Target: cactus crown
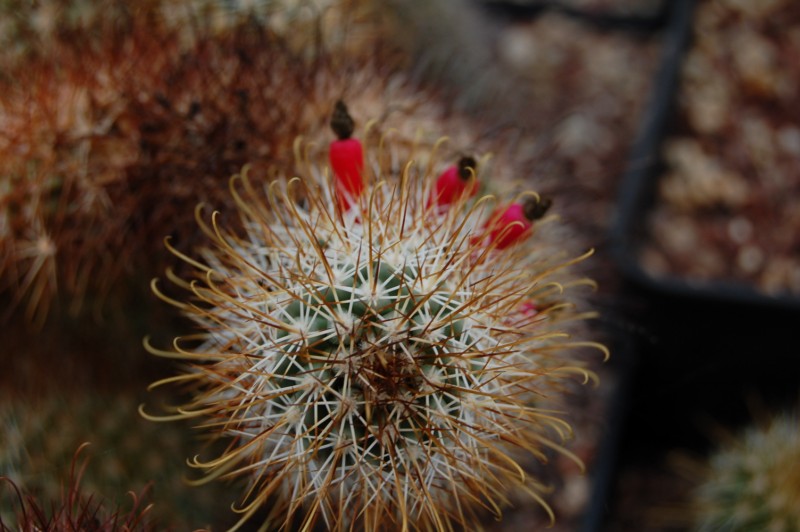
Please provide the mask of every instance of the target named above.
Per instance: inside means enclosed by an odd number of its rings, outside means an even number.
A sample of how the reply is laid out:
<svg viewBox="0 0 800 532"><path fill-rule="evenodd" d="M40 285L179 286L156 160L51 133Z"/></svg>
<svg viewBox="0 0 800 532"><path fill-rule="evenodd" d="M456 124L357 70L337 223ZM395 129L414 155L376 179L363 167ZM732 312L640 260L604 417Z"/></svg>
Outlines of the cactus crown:
<svg viewBox="0 0 800 532"><path fill-rule="evenodd" d="M542 458L570 433L568 424L541 409L542 397L558 393L561 378L588 372L564 359L563 352L587 344L570 340L558 323L577 316L565 301L557 273L576 260L540 245L497 250L487 235L497 228L485 226L494 198L462 199L445 209L427 204L438 168L434 147L416 155L428 165L418 166L382 138L367 148L366 190L349 209L341 208L322 155L298 155L303 177L260 186L244 171L230 182L242 220L240 232L225 230L216 213L209 224L197 217L211 244L198 260L177 254L198 271L193 281L170 278L191 293L189 304L169 298L153 283L160 296L183 310L203 331L189 348L176 339L174 351L149 350L192 363L185 374L156 384L184 381L193 385L194 400L171 417L210 417L206 425L233 441L223 456L206 461L195 459L193 465L208 472L208 478L245 475L251 481L240 510L246 520L274 496L270 524L290 528L293 516L304 515L304 527L322 519L328 528L396 526L400 528L447 528L472 521L481 507L497 513L510 490L523 489L543 504L541 484L526 475L516 456L521 450ZM408 160L399 172L393 161Z"/></svg>

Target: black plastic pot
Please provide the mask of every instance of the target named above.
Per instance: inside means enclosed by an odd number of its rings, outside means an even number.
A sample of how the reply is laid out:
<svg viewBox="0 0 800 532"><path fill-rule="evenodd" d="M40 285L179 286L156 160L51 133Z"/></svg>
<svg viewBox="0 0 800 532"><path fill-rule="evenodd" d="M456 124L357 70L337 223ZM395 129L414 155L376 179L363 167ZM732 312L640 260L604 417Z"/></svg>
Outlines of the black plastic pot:
<svg viewBox="0 0 800 532"><path fill-rule="evenodd" d="M629 410L634 373L633 354L633 344L629 338L621 337L610 346L613 356L608 362L616 377L616 385L608 400L606 407L606 416L601 438L596 451L597 455L590 473L591 497L584 511L579 530L583 532L603 532L612 502L612 495L616 479L624 430Z"/></svg>
<svg viewBox="0 0 800 532"><path fill-rule="evenodd" d="M646 270L638 258L640 247L647 237L644 231L646 216L654 203L657 183L664 170L660 150L669 128L679 87L682 61L690 41L695 0L674 0L663 49L662 62L654 83L654 90L629 159L628 168L621 184L617 213L610 235L613 257L639 303L639 309L632 319L641 333L637 347L636 374L631 399L635 406L631 410L626 439L627 449L668 449L675 446L698 448L708 443L712 424L732 426L752 419L749 401L754 398L768 406L795 403L800 395L800 354L795 331L800 322L800 297L768 295L749 285L722 281L701 282L686 278L656 276Z"/></svg>
<svg viewBox="0 0 800 532"><path fill-rule="evenodd" d="M616 381L605 408L606 414L595 457L589 469L591 495L577 529L581 532L600 532L604 530L613 504L613 495L619 464L626 458L622 454L628 419L635 401L634 397L638 367L639 338L631 336L626 326L624 330L610 331L612 356L608 365ZM612 32L650 34L658 32L662 35L665 63L682 51L688 33L693 0L669 0L662 2L661 7L653 16L630 16L607 13L586 12L574 9L560 3L556 0L529 1L501 0L477 0L478 4L493 16L504 17L515 21L530 20L545 14L555 14L572 19L592 28ZM663 86L663 77L676 77L676 72L665 72L663 68L656 86ZM656 100L664 100L657 95Z"/></svg>
<svg viewBox="0 0 800 532"><path fill-rule="evenodd" d="M680 88L679 84L682 61L690 41L692 16L695 0L675 0L663 53L661 66L654 84L654 92L629 160L628 169L621 184L618 205L618 212L611 231L612 251L624 275L630 280L646 289L672 296L681 296L712 302L722 302L800 311L800 298L787 295L769 295L747 284L720 280L700 281L673 276L655 276L644 268L638 259L638 250L646 236L643 232L646 216L653 204L657 182L664 168L659 154L674 110L674 100Z"/></svg>
<svg viewBox="0 0 800 532"><path fill-rule="evenodd" d="M680 277L657 277L645 269L638 256L646 237L645 220L654 203L657 184L665 169L660 153L664 139L669 133L680 87L682 62L691 40L695 0L674 0L654 89L629 158L628 167L620 186L618 209L609 237L612 255L626 283L626 288L633 302L629 318L636 340L634 373L630 391L628 414L620 441L618 466L628 478L657 473L647 482L670 483L668 457L677 452L702 455L719 443L714 434L722 427L730 431L753 422L755 406L769 412L796 405L800 395L800 351L796 333L800 320L800 298L768 295L751 286L732 282L702 282ZM623 494L626 502L643 508L668 507L671 503L653 493L642 494L632 503L630 493ZM616 512L625 513L626 508L617 507ZM619 491L612 491L612 504Z"/></svg>
<svg viewBox="0 0 800 532"><path fill-rule="evenodd" d="M586 24L595 28L612 31L626 31L647 33L661 29L665 24L671 10L670 1L662 0L653 13L633 14L618 12L612 8L591 10L574 7L568 3L558 0L477 0L478 5L491 15L504 17L516 21L534 19L549 13L557 14Z"/></svg>

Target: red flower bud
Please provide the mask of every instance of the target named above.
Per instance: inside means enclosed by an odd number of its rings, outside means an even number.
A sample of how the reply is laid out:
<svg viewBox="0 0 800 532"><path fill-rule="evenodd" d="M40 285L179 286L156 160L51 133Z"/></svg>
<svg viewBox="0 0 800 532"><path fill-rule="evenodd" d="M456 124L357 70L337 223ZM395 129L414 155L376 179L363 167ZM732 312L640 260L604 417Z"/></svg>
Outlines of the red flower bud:
<svg viewBox="0 0 800 532"><path fill-rule="evenodd" d="M361 144L357 139L349 138L332 142L329 151L329 159L336 181L336 189L341 207L346 211L356 201L364 189L363 172L363 149Z"/></svg>
<svg viewBox="0 0 800 532"><path fill-rule="evenodd" d="M529 300L520 305L519 310L520 314L528 318L534 317L538 314L539 310L536 304L532 301Z"/></svg>
<svg viewBox="0 0 800 532"><path fill-rule="evenodd" d="M449 205L461 197L470 197L475 195L478 189L477 182L475 178L475 170L476 164L474 159L470 157L462 157L458 164L449 167L440 175L435 184L427 203L428 208L432 204L443 206Z"/></svg>
<svg viewBox="0 0 800 532"><path fill-rule="evenodd" d="M502 213L496 211L490 216L487 226L490 230L490 242L495 244L497 249L503 249L522 240L531 234L534 221L542 218L551 205L551 201L546 198L531 197L521 204L515 203L506 208Z"/></svg>
<svg viewBox="0 0 800 532"><path fill-rule="evenodd" d="M330 123L331 127L339 139L332 142L329 148L329 160L336 182L336 189L340 205L343 210L347 210L360 195L364 189L363 172L364 162L363 149L360 141L351 137L354 127L354 122L345 105L341 100L336 102Z"/></svg>
<svg viewBox="0 0 800 532"><path fill-rule="evenodd" d="M504 249L513 244L521 240L531 232L532 224L524 215L523 205L515 203L506 208L502 213L497 211L491 216L487 225L490 229L490 242L494 243L497 249Z"/></svg>

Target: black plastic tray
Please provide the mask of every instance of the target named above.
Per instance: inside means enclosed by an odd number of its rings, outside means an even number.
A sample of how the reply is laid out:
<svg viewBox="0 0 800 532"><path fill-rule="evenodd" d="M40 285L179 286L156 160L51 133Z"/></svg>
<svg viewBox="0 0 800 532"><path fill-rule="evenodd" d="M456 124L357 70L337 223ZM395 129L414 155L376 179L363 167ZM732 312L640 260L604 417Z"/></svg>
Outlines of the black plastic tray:
<svg viewBox="0 0 800 532"><path fill-rule="evenodd" d="M515 21L532 20L549 13L560 15L602 30L617 31L650 32L659 30L666 24L671 8L669 0L662 0L653 13L639 14L628 14L620 12L616 12L612 9L583 9L575 7L558 0L477 0L477 4L485 11L496 16L501 16Z"/></svg>
<svg viewBox="0 0 800 532"><path fill-rule="evenodd" d="M733 427L752 420L752 401L774 408L795 403L800 395L800 355L795 332L800 323L800 298L789 296L770 296L743 282L701 281L675 276L656 276L645 269L638 259L639 248L645 237L645 217L654 204L657 182L665 170L660 155L662 143L669 131L681 79L682 61L690 44L695 0L674 0L652 93L630 155L627 170L621 182L616 215L609 234L610 250L636 308L630 313L631 329L638 331L635 353L635 372L631 389L629 414L622 440L621 457L630 463L637 454L645 464L658 460L664 453L676 449L704 450L709 444L711 430L722 426Z"/></svg>
<svg viewBox="0 0 800 532"><path fill-rule="evenodd" d="M674 101L679 89L682 60L690 41L695 0L675 0L662 57L662 63L655 80L654 91L629 159L628 167L620 186L617 215L612 226L610 238L613 255L626 278L645 288L674 296L682 296L703 300L800 311L800 298L789 295L770 295L742 282L716 280L702 281L675 276L656 276L647 271L638 260L637 255L647 212L653 205L657 181L664 170L659 150L666 135L674 107Z"/></svg>
<svg viewBox="0 0 800 532"><path fill-rule="evenodd" d="M630 338L620 337L611 344L612 357L608 362L616 376L615 386L608 399L605 422L596 453L595 461L589 473L590 477L591 497L585 509L579 527L579 532L603 532L612 502L612 496L616 480L625 426L629 411L634 374L633 349L634 345Z"/></svg>

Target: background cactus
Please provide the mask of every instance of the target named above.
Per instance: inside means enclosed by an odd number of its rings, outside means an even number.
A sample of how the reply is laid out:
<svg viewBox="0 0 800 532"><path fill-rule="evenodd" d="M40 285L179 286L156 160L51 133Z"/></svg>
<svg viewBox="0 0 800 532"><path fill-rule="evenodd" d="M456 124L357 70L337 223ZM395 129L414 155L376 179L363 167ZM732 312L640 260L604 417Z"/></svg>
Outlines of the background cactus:
<svg viewBox="0 0 800 532"><path fill-rule="evenodd" d="M800 530L800 433L797 415L785 413L760 426L751 426L723 446L710 457L705 479L694 492L694 506L696 510L696 529L703 531L736 531L740 530L791 531Z"/></svg>
<svg viewBox="0 0 800 532"><path fill-rule="evenodd" d="M196 240L192 209L199 201L224 206L226 179L246 163L260 169L291 165L291 145L297 135L316 127L333 91L343 96L358 90L361 100L371 99L373 116L381 116L390 100L394 110L440 121L452 108L431 94L416 92L420 87L398 73L404 56L378 36L384 24L380 11L369 2L303 2L271 0L241 4L216 1L163 3L154 0L138 4L136 10L120 1L53 0L27 5L0 5L9 25L4 35L22 51L2 55L5 74L0 80L0 166L0 292L11 299L1 318L20 312L40 327L57 302L78 316L88 309L100 315L110 292L119 300L131 283L137 287L164 267L156 261L162 236L170 233L179 249L189 251ZM452 116L454 130L475 128Z"/></svg>
<svg viewBox="0 0 800 532"><path fill-rule="evenodd" d="M326 151L297 144L299 178L268 182L245 171L230 183L243 231L228 230L221 214L199 223L212 242L197 259L175 252L196 271L187 281L168 273L168 277L190 295L186 301L153 289L198 324L200 332L175 341L173 352L148 347L155 354L190 362L184 374L155 384L184 383L192 389L192 401L161 419L205 419L201 427L231 442L221 456L194 459L193 465L207 473L205 479L244 476L249 481L239 506L243 522L272 500L268 523L289 529L300 518L306 527L321 520L329 530L356 527L448 528L473 522L483 508L499 515L510 491L523 490L545 506L540 482L523 471L525 453L544 459L570 435L569 425L548 409L558 402L564 381L576 375L587 381L592 377L569 351L596 344L570 339L565 322L580 317L563 291L586 280L572 279L562 271L576 260L543 239L515 233L515 247L499 238L521 223L490 216L496 199L488 195L475 200L462 196L444 208L430 203L436 178L445 165L436 158L436 144L394 145L390 136L369 136L363 193L342 205L326 162Z"/></svg>
<svg viewBox="0 0 800 532"><path fill-rule="evenodd" d="M0 406L0 428L3 444L0 448L0 477L4 477L22 492L33 497L45 516L56 514L53 510L64 503L64 513L69 509L79 516L77 502L83 502L86 508L103 507L102 515L112 515L115 508L131 508L130 493L146 494L147 503L139 507L150 506L145 523L158 527L182 529L228 522L226 504L221 503L222 488L191 492L186 489L183 457L197 445L188 427L180 425L157 426L138 416L136 396L129 394L73 393L67 395L52 393L33 399L5 398ZM22 512L15 492L10 485L1 487L0 518L13 530L31 530L22 525L19 515L32 513ZM75 450L85 444L90 444L84 454L91 457L82 467L74 464ZM69 502L65 496L65 489L73 485L67 480L74 480L74 488L87 496ZM72 468L80 472L80 478L68 479Z"/></svg>
<svg viewBox="0 0 800 532"><path fill-rule="evenodd" d="M146 489L139 493L131 491L127 494L131 500L123 507L115 505L86 489L81 485L89 460L80 456L88 444L83 444L74 453L67 480L61 484L61 496L53 499L43 498L22 488L10 477L0 476L0 531L22 530L85 530L104 531L145 529L152 525L148 515L153 506L146 504Z"/></svg>

